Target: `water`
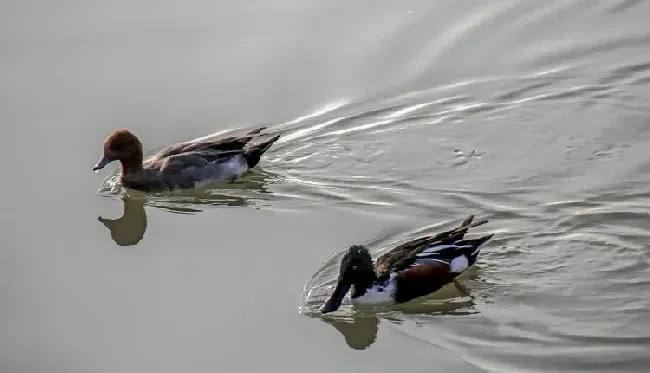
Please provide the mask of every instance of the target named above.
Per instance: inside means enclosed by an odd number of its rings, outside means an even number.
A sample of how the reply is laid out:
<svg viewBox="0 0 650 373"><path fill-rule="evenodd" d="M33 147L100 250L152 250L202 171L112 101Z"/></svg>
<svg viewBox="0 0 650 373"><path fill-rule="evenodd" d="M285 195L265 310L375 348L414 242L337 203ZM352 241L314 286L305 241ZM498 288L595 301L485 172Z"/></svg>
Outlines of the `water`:
<svg viewBox="0 0 650 373"><path fill-rule="evenodd" d="M648 103L650 98L650 1L469 1L333 2L313 1L183 2L79 2L11 1L0 6L0 94L5 172L0 259L0 372L103 372L258 371L272 367L288 371L333 372L417 370L459 372L642 372L650 361L648 218L650 167ZM338 318L316 318L312 312L324 299L342 249L365 241L375 253L405 239L452 226L470 213L491 221L479 231L497 233L465 280L470 296L446 288L424 304L372 314L357 314L346 305ZM148 154L168 144L216 133L230 133L263 125L285 133L245 183L176 195L148 196L109 188L113 167L98 175L91 171L105 136L115 128L129 128L141 138Z"/></svg>

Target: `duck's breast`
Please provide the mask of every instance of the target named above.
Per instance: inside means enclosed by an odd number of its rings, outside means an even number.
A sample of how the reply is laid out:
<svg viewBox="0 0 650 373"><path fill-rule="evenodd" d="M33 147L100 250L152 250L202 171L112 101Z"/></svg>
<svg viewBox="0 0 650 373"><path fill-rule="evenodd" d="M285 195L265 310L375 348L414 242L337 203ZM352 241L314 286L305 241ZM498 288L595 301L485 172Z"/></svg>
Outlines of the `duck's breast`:
<svg viewBox="0 0 650 373"><path fill-rule="evenodd" d="M394 303L394 295L396 290L395 275L393 272L389 279L384 283L375 285L367 289L364 294L352 299L352 303L362 305L376 305L381 304Z"/></svg>

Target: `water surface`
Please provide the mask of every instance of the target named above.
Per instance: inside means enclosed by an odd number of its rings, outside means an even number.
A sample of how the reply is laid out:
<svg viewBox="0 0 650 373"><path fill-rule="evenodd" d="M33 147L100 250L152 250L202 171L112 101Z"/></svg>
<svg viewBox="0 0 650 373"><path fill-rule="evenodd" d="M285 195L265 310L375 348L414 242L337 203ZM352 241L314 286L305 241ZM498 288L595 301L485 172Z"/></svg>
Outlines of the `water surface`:
<svg viewBox="0 0 650 373"><path fill-rule="evenodd" d="M650 3L646 1L403 1L394 3L301 1L191 2L81 2L11 1L0 6L0 94L5 170L2 245L0 252L0 371L5 372L105 372L254 371L276 367L287 371L336 372L416 370L458 372L642 372L650 361L649 264L647 207L650 203L650 128L647 105L650 100ZM450 227L470 213L491 221L479 230L497 232L476 266L464 278L469 297L448 288L422 306L373 314L357 314L346 306L338 319L314 317L311 312L324 300L342 249L364 241L377 253L404 239ZM285 133L254 173L241 184L175 196L150 196L106 187L114 168L99 176L91 172L105 136L115 128L129 128L141 138L148 154L166 145L210 134L242 131L262 125Z"/></svg>

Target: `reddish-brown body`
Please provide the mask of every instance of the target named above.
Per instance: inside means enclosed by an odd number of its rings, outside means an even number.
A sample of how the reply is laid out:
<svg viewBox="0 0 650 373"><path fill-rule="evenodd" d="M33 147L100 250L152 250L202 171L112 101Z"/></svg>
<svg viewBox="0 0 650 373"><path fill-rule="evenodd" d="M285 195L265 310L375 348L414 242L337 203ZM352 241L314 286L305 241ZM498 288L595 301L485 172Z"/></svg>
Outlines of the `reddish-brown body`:
<svg viewBox="0 0 650 373"><path fill-rule="evenodd" d="M400 303L407 302L416 298L424 296L434 292L453 281L454 277L451 273L449 265L442 263L435 263L437 264L420 265L407 269L398 273L395 279L396 283L396 289L394 297L396 303Z"/></svg>

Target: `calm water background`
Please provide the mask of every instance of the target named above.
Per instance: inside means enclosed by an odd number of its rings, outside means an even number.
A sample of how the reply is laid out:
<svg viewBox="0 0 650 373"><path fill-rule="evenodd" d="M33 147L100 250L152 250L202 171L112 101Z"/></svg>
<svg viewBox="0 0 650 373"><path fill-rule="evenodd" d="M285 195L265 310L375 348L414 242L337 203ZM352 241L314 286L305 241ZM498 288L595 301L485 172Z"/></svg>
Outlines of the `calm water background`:
<svg viewBox="0 0 650 373"><path fill-rule="evenodd" d="M0 264L0 372L250 372L273 369L298 372L417 371L474 372L646 372L650 363L649 259L650 151L650 1L516 1L244 1L23 1L0 4L0 112L4 169ZM470 297L449 289L419 309L355 316L347 305L338 319L320 319L311 313L325 298L342 248L364 240L376 251L403 239L451 226L471 212L492 220L480 230L498 233L466 280ZM252 176L239 185L176 196L154 197L108 188L114 169L97 176L90 169L101 153L103 138L115 128L129 128L142 139L148 154L168 144L218 132L248 129L262 124L285 133Z"/></svg>

